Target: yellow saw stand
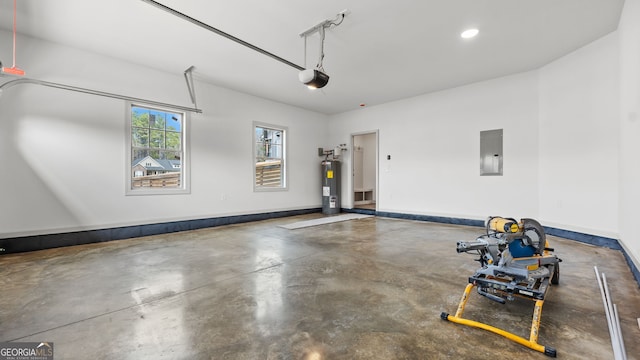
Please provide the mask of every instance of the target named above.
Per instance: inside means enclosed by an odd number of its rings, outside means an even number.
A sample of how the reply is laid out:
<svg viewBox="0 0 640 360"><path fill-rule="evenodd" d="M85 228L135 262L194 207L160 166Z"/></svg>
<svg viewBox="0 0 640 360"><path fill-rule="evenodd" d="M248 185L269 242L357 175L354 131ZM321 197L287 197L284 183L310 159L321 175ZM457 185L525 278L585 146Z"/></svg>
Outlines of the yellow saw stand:
<svg viewBox="0 0 640 360"><path fill-rule="evenodd" d="M556 357L556 352L554 348L538 344L538 337L543 304L550 285L559 283L559 265L560 259L552 255L542 227L538 222L532 219L523 219L519 222L512 218L490 217L486 223L487 233L471 242L459 241L456 248L458 253L475 251L481 256L478 260L482 266L469 279L469 283L466 287L455 314L441 313L441 319L468 326L483 329L497 334L522 345L551 357ZM502 304L517 297L536 301L532 319L529 340L499 328L473 320L463 318L464 308L474 287L480 295Z"/></svg>
<svg viewBox="0 0 640 360"><path fill-rule="evenodd" d="M529 340L522 337L498 328L487 324L464 318L462 316L471 291L476 286L473 284L468 284L460 301L455 315L451 315L444 312L441 313L441 319L472 327L483 329L497 334L534 350L541 352L550 357L556 357L556 349L542 345L537 343L541 316L544 300L536 300L532 321Z"/></svg>

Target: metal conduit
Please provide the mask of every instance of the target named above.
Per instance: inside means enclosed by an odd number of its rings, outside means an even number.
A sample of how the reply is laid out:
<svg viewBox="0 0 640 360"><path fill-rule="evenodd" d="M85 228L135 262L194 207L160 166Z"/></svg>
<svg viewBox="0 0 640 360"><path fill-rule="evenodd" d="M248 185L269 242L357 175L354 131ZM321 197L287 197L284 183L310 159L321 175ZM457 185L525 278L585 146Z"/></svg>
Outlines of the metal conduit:
<svg viewBox="0 0 640 360"><path fill-rule="evenodd" d="M12 80L0 85L0 92L17 85L24 84L33 84L83 93L88 94L124 100L128 101L144 103L149 105L170 108L189 112L202 113L202 109L188 107L149 100L111 93L62 84L45 81L26 78L20 78L18 79ZM195 99L194 95L191 99Z"/></svg>
<svg viewBox="0 0 640 360"><path fill-rule="evenodd" d="M281 62L294 68L301 71L306 69L305 68L285 59L265 50L229 34L209 25L187 15L153 0L140 0L147 3L167 12L190 22L205 29L224 37L237 43Z"/></svg>
<svg viewBox="0 0 640 360"><path fill-rule="evenodd" d="M194 66L190 66L187 70L184 71L184 75L189 93L191 100L195 108L196 107L197 108L195 89L194 86L192 73L195 67Z"/></svg>

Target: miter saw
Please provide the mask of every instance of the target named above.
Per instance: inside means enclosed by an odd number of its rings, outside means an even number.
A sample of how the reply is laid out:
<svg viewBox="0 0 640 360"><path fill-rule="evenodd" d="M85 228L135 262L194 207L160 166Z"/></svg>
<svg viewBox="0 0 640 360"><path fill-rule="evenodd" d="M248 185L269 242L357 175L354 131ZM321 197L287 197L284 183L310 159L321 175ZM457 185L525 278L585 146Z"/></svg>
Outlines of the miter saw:
<svg viewBox="0 0 640 360"><path fill-rule="evenodd" d="M512 218L490 217L485 222L486 234L479 237L474 241L458 241L456 247L457 253L478 253L481 267L471 276L454 317L444 312L440 315L442 319L469 326L481 328L495 333L552 357L556 357L556 350L537 343L542 306L550 284L557 285L559 281L559 264L562 260L552 254L553 249L549 247L543 227L537 220L524 218L519 221ZM462 318L464 308L473 287L477 287L477 292L481 295L502 304L519 297L536 301L529 340L486 324Z"/></svg>

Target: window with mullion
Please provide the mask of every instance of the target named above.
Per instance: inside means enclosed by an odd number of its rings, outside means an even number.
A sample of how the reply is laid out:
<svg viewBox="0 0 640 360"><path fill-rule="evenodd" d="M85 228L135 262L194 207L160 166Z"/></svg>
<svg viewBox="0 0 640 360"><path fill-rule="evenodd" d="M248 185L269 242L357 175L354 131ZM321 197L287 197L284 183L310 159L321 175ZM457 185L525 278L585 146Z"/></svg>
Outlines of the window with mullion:
<svg viewBox="0 0 640 360"><path fill-rule="evenodd" d="M143 193L169 193L178 190L187 190L185 179L185 167L183 163L185 158L185 130L186 114L167 110L153 108L140 105L129 104L129 119L130 137L129 158L131 171L128 183L128 194ZM146 190L154 190L150 192Z"/></svg>
<svg viewBox="0 0 640 360"><path fill-rule="evenodd" d="M256 190L267 189L286 189L286 171L285 154L286 128L262 124L254 124L254 187Z"/></svg>

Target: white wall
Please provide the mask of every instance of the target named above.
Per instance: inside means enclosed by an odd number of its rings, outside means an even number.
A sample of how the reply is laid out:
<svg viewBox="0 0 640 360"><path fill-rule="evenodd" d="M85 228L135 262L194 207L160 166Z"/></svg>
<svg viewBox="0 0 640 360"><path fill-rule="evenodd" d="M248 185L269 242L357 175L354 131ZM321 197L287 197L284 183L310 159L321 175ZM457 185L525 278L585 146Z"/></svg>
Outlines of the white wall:
<svg viewBox="0 0 640 360"><path fill-rule="evenodd" d="M640 211L640 20L640 0L626 0L619 27L620 65L620 138L620 214L619 218L620 236L623 244L636 263L636 267L640 268L640 229L637 224Z"/></svg>
<svg viewBox="0 0 640 360"><path fill-rule="evenodd" d="M618 238L618 179L619 109L618 54L617 33L612 33L540 69L540 138L539 147L540 169L540 221L547 225L580 232Z"/></svg>
<svg viewBox="0 0 640 360"><path fill-rule="evenodd" d="M640 80L640 33L638 25L638 0L626 4L622 41L618 43L619 33L614 32L538 70L341 114L331 117L330 138L335 142L344 142L347 134L380 128L380 177L378 210L407 213L482 219L489 215L538 218L546 225L601 236L619 238L621 218L626 230L623 242L637 255L639 249L638 232L632 225L638 213L640 174L640 119L638 115ZM504 177L481 177L478 172L479 131L504 128ZM623 102L622 122L620 126L620 98ZM345 189L342 196L348 196L349 189ZM393 157L386 161L387 153Z"/></svg>
<svg viewBox="0 0 640 360"><path fill-rule="evenodd" d="M194 114L191 119L191 195L125 196L125 105L123 101L31 85L20 85L6 90L0 97L0 146L3 174L0 178L0 238L74 230L262 212L320 207L320 176L307 176L318 173L317 147L327 140L326 116L202 83L196 81L198 105L204 110L204 114ZM182 105L189 105L189 97L182 73L170 74L71 48L26 37L19 37L18 65L26 71L28 77ZM289 191L253 193L252 178L252 121L258 121L288 127ZM11 60L11 47L1 46L0 59ZM11 44L10 33L0 31L0 44Z"/></svg>
<svg viewBox="0 0 640 360"><path fill-rule="evenodd" d="M446 91L434 93L332 116L329 129L332 143L346 143L350 134L379 129L379 178L378 211L447 216L480 219L490 215L533 217L538 214L538 180L537 147L538 139L537 120L538 116L537 81L536 73L531 72L475 84ZM480 131L504 128L504 176L480 177L479 172L479 149ZM347 160L343 174L343 185L348 183L350 164ZM342 197L350 196L351 189L343 186ZM391 154L391 160L385 159Z"/></svg>

